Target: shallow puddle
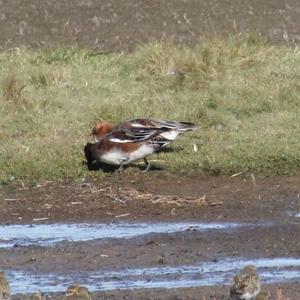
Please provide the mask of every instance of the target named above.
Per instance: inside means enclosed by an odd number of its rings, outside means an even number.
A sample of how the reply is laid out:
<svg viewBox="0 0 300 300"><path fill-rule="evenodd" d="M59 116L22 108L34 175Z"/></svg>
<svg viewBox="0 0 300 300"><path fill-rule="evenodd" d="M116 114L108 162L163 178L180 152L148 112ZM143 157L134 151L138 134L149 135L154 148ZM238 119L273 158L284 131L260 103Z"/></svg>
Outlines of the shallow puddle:
<svg viewBox="0 0 300 300"><path fill-rule="evenodd" d="M253 226L265 226L259 224L237 223L211 223L193 222L165 223L152 223L148 222L142 223L134 223L118 222L120 223L82 224L47 224L25 225L0 225L0 247L11 247L15 245L21 245L26 246L31 244L45 246L49 246L56 243L64 241L70 241L74 242L79 241L86 241L99 239L118 238L130 238L153 233L162 234L191 231L224 230L233 230L239 228Z"/></svg>
<svg viewBox="0 0 300 300"><path fill-rule="evenodd" d="M300 212L294 212L290 211L286 214L288 214L288 216L293 217L300 218Z"/></svg>
<svg viewBox="0 0 300 300"><path fill-rule="evenodd" d="M113 271L85 272L84 273L76 272L67 276L59 274L36 274L26 273L22 271L7 271L13 293L28 293L37 291L46 292L60 292L65 291L68 285L75 282L85 285L92 291L123 289L156 288L169 288L192 287L210 286L222 284L229 285L234 275L245 266L251 264L256 266L264 284L265 283L296 282L300 280L300 259L296 258L264 258L262 259L226 259L216 262L205 262L192 266L184 266L145 268L136 268Z"/></svg>

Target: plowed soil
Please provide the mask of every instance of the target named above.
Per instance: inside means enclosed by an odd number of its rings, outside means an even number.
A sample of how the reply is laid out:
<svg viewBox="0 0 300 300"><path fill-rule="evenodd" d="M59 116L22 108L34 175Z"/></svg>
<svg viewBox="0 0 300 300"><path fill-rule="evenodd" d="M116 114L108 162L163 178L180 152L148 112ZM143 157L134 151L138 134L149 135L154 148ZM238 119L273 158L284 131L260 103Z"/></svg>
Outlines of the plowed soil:
<svg viewBox="0 0 300 300"><path fill-rule="evenodd" d="M226 0L221 1L217 0L206 1L190 0L173 0L169 1L149 0L111 0L107 1L85 0L53 0L49 1L31 0L0 0L0 49L7 49L24 46L38 48L43 47L72 46L95 48L105 51L133 50L139 44L155 40L171 40L178 44L192 44L199 43L204 38L221 35L238 35L244 32L254 32L260 34L276 43L300 43L300 28L299 21L300 9L298 0L263 0L238 0L234 1Z"/></svg>

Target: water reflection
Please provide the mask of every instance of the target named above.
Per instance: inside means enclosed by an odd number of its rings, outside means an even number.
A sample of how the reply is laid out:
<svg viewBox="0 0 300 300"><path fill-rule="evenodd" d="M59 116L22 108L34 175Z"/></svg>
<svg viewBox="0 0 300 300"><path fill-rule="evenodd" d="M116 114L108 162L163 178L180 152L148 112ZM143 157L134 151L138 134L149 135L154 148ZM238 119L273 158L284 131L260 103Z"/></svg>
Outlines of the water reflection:
<svg viewBox="0 0 300 300"><path fill-rule="evenodd" d="M153 288L171 288L192 287L211 286L223 284L227 285L231 283L232 277L242 268L247 265L252 264L256 266L261 277L264 283L297 282L300 280L300 259L296 258L280 258L242 259L234 259L230 258L217 262L203 262L197 265L191 266L184 266L145 268L139 268L125 269L113 271L85 272L76 272L67 275L57 274L34 274L21 271L7 271L10 280L13 293L30 293L35 291L48 292L54 292L65 291L68 285L75 282L80 283L88 287L91 291L102 290Z"/></svg>
<svg viewBox="0 0 300 300"><path fill-rule="evenodd" d="M260 226L259 224L237 223L230 222L226 223L184 222L173 223L171 222L162 222L152 223L148 222L140 223L133 223L120 222L116 223L107 223L73 224L63 224L59 223L55 224L17 225L0 225L0 247L11 247L16 244L25 246L32 244L36 245L47 246L64 241L86 241L98 239L119 238L131 238L152 233L162 234L191 231L224 230L234 230L238 228L253 226Z"/></svg>

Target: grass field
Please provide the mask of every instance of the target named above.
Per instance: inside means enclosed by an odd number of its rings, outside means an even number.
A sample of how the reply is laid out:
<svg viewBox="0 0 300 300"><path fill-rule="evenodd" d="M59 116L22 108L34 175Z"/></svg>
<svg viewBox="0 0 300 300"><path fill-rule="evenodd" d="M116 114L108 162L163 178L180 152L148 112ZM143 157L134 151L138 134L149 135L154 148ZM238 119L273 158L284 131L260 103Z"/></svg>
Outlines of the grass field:
<svg viewBox="0 0 300 300"><path fill-rule="evenodd" d="M73 179L91 176L101 176L102 172L88 172L83 163L83 145L92 138L88 135L95 121L103 119L117 122L127 118L146 116L194 122L199 125L200 129L177 140L173 145L176 151L151 157L168 173L192 174L196 173L231 174L248 170L268 174L293 174L300 171L300 49L281 46L272 46L253 36L236 38L215 39L193 48L180 48L170 44L156 43L141 47L133 53L123 53L105 54L90 50L74 49L59 49L35 51L19 49L0 54L0 144L0 182L6 183L12 180ZM125 172L138 171L134 168ZM194 143L198 150L194 152Z"/></svg>

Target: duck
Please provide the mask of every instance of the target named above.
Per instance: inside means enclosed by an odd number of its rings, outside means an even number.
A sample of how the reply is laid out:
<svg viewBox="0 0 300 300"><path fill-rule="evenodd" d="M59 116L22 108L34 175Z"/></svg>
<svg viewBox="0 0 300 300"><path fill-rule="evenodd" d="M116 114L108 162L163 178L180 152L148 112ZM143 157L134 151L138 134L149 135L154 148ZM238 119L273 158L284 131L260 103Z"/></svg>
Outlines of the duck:
<svg viewBox="0 0 300 300"><path fill-rule="evenodd" d="M104 135L95 143L87 143L84 149L85 156L88 164L89 164L95 160L99 162L105 163L110 165L119 166L118 172L123 172L124 166L138 160L144 160L146 168L145 168L144 172L148 171L150 167L150 163L148 162L147 157L158 151L163 147L164 147L172 141L163 137L162 133L169 131L169 128L144 127L120 126L115 126L110 132Z"/></svg>
<svg viewBox="0 0 300 300"><path fill-rule="evenodd" d="M193 123L187 122L181 122L165 120L160 119L156 118L136 118L132 119L126 120L118 124L117 125L107 121L102 121L97 123L92 130L92 134L96 143L104 136L110 132L114 129L123 129L134 128L138 129L139 128L142 130L146 128L153 128L160 129L164 128L165 130L160 134L162 138L165 138L166 140L173 141L180 135L186 132L194 130L198 127Z"/></svg>

